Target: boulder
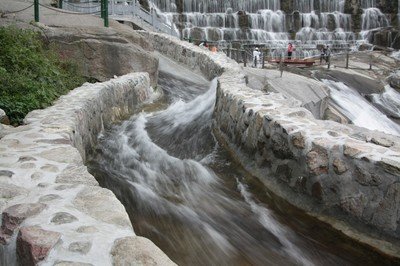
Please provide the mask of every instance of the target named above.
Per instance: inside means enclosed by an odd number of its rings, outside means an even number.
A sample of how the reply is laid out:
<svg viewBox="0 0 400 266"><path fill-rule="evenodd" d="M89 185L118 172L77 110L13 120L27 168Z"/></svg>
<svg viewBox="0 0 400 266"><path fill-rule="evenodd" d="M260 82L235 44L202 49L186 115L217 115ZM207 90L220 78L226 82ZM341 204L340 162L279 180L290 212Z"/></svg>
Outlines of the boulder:
<svg viewBox="0 0 400 266"><path fill-rule="evenodd" d="M87 254L90 250L92 246L92 243L90 242L86 242L87 241L83 242L74 242L69 245L68 249L69 251L83 254Z"/></svg>
<svg viewBox="0 0 400 266"><path fill-rule="evenodd" d="M19 204L11 206L4 210L2 216L2 222L0 234L0 243L5 244L7 243L9 239L13 234L15 229L27 218L36 215L46 208L47 205L40 203L33 203L29 204Z"/></svg>
<svg viewBox="0 0 400 266"><path fill-rule="evenodd" d="M50 231L44 230L37 226L30 226L21 228L17 239L17 257L20 265L37 265L41 261L45 259L55 244L60 240L61 234L57 232Z"/></svg>
<svg viewBox="0 0 400 266"><path fill-rule="evenodd" d="M56 178L56 183L60 183L79 184L84 184L89 185L98 186L98 182L96 180L87 170L86 166L82 165L70 165L59 174Z"/></svg>
<svg viewBox="0 0 400 266"><path fill-rule="evenodd" d="M68 213L64 212L59 212L55 214L51 221L53 223L57 225L62 224L71 223L79 220L78 219L78 218Z"/></svg>
<svg viewBox="0 0 400 266"><path fill-rule="evenodd" d="M400 72L399 70L397 71L388 77L388 81L391 87L396 88L394 89L400 90Z"/></svg>
<svg viewBox="0 0 400 266"><path fill-rule="evenodd" d="M376 46L383 47L391 47L395 49L400 49L400 33L398 30L389 28L382 28L384 29L375 30L371 32L370 39L371 43Z"/></svg>
<svg viewBox="0 0 400 266"><path fill-rule="evenodd" d="M324 148L320 147L314 147L311 151L307 153L306 159L307 165L309 169L310 174L315 175L327 174L328 172L328 166L329 160L327 151Z"/></svg>
<svg viewBox="0 0 400 266"><path fill-rule="evenodd" d="M145 238L141 237L127 237L116 240L113 247L111 252L114 266L147 265L161 265L159 266L177 265L172 261L153 243L149 240Z"/></svg>
<svg viewBox="0 0 400 266"><path fill-rule="evenodd" d="M9 125L10 123L9 119L4 110L0 109L0 124L4 124Z"/></svg>
<svg viewBox="0 0 400 266"><path fill-rule="evenodd" d="M22 187L14 185L10 183L2 182L0 182L0 198L5 199L10 199L14 197L28 193L28 190ZM11 171L7 173L11 175ZM1 176L6 176L4 175L0 175Z"/></svg>
<svg viewBox="0 0 400 266"><path fill-rule="evenodd" d="M87 187L80 191L77 195L73 202L74 206L79 210L85 213L95 219L103 222L124 227L131 228L131 224L128 216L123 205L118 201L114 195L110 190L98 187L92 186L94 187Z"/></svg>

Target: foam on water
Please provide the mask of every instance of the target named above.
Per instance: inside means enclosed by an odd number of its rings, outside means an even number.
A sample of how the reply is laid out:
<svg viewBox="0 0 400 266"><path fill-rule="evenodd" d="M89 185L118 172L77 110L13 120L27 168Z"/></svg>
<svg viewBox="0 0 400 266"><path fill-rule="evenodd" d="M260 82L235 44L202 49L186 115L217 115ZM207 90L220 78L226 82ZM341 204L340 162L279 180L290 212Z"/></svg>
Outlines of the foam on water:
<svg viewBox="0 0 400 266"><path fill-rule="evenodd" d="M380 94L374 94L372 95L372 99L373 103L386 111L387 113L396 118L400 118L400 93L399 93L394 89L388 85L387 85L384 92Z"/></svg>
<svg viewBox="0 0 400 266"><path fill-rule="evenodd" d="M213 79L209 89L198 96L185 99L179 98L179 94L170 89L171 104L167 109L152 113L140 113L104 135L101 141L103 159L99 163L106 172L108 185L123 202L131 202L125 205L128 211L140 220L140 230L148 230L156 238L164 239L170 248L189 257L192 263L201 262L205 264L238 265L237 256L245 262L254 264L267 263L273 264L284 262L307 265L312 265L307 256L319 259L313 252L308 251L307 244L294 233L274 219L269 211L255 204L249 192L241 191L246 196L245 201L224 186L222 178L210 166L218 161L219 151L210 134L212 117L215 103L217 82ZM211 142L211 146L203 151L203 141ZM163 77L162 81L171 84L179 84ZM260 240L258 230L264 231ZM190 88L180 88L189 91L197 91ZM300 248L296 245L306 245ZM324 254L319 251L315 254ZM222 163L227 168L231 167Z"/></svg>
<svg viewBox="0 0 400 266"><path fill-rule="evenodd" d="M384 114L362 97L359 93L345 85L344 83L327 80L322 81L329 87L331 98L343 114L351 120L353 124L372 130L376 130L395 135L400 135L400 126L395 123Z"/></svg>
<svg viewBox="0 0 400 266"><path fill-rule="evenodd" d="M285 252L291 257L298 263L302 265L315 265L309 259L302 255L305 253L303 252L293 245L290 239L294 237L294 234L287 228L278 223L274 218L271 212L267 209L261 206L254 202L251 195L247 190L246 186L237 180L237 185L239 190L241 194L245 200L250 206L253 213L257 216L259 221L263 226L266 229L274 234L279 240L283 244Z"/></svg>

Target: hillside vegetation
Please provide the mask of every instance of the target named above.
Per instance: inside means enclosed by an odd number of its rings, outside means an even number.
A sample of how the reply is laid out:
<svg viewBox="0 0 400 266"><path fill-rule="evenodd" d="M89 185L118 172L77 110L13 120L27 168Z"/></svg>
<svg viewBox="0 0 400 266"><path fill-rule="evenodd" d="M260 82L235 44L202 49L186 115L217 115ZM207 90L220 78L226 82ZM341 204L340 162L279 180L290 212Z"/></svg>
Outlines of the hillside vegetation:
<svg viewBox="0 0 400 266"><path fill-rule="evenodd" d="M71 61L60 60L57 54L47 49L46 48L39 33L29 30L24 30L13 27L0 27L0 108L4 110L10 118L11 124L16 125L21 124L23 119L27 113L33 110L44 108L50 105L60 96L67 93L70 90L81 85L85 80L79 73L76 65Z"/></svg>

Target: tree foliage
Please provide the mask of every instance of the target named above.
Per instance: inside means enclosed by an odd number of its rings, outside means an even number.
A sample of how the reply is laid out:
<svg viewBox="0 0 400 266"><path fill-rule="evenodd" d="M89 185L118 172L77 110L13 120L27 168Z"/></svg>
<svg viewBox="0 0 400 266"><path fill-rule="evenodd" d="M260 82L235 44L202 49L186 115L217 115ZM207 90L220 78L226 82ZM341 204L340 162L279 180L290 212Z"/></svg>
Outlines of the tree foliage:
<svg viewBox="0 0 400 266"><path fill-rule="evenodd" d="M0 27L0 108L4 110L9 117L12 124L20 124L27 113L33 110L44 108L50 105L60 96L83 83L84 79L78 72L77 66L71 61L60 60L57 54L45 48L39 33L29 30L25 30L14 27Z"/></svg>

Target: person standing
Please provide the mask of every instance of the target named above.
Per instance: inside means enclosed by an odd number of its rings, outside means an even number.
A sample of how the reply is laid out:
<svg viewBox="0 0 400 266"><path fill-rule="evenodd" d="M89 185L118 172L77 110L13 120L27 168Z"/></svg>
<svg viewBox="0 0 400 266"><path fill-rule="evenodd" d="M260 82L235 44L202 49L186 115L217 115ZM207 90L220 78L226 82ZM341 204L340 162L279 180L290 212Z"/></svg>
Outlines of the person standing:
<svg viewBox="0 0 400 266"><path fill-rule="evenodd" d="M287 52L287 56L290 61L294 50L294 45L293 47L292 43L289 43L288 45Z"/></svg>
<svg viewBox="0 0 400 266"><path fill-rule="evenodd" d="M326 59L325 57L326 55L326 48L324 44L320 52L320 64L322 64L322 61Z"/></svg>
<svg viewBox="0 0 400 266"><path fill-rule="evenodd" d="M326 49L325 55L325 59L327 63L329 63L331 54L331 50L329 46L329 44Z"/></svg>
<svg viewBox="0 0 400 266"><path fill-rule="evenodd" d="M253 67L257 67L257 62L258 62L260 57L260 53L258 48L257 46L253 52Z"/></svg>

